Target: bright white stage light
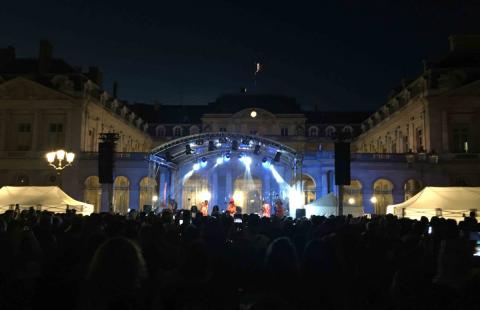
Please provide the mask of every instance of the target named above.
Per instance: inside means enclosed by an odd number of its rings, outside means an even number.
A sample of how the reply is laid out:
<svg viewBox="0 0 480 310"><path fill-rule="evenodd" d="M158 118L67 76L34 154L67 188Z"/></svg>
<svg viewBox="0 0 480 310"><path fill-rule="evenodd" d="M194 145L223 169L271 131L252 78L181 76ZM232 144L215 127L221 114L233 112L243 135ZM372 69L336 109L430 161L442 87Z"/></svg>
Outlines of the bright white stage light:
<svg viewBox="0 0 480 310"><path fill-rule="evenodd" d="M377 203L377 198L374 196L372 196L370 200L370 202L374 204Z"/></svg>
<svg viewBox="0 0 480 310"><path fill-rule="evenodd" d="M288 189L288 195L290 210L290 215L294 217L296 214L296 209L301 208L303 207L304 203L303 204L304 199L304 195L302 191L300 190L300 186L296 185L298 186L293 186L289 188Z"/></svg>
<svg viewBox="0 0 480 310"><path fill-rule="evenodd" d="M262 166L267 169L269 169L271 165L270 160L269 162L266 158L262 160Z"/></svg>
<svg viewBox="0 0 480 310"><path fill-rule="evenodd" d="M240 161L244 163L245 166L250 166L252 162L252 161L251 157L247 156L242 156L240 159Z"/></svg>
<svg viewBox="0 0 480 310"><path fill-rule="evenodd" d="M193 164L193 167L192 167L194 171L196 171L200 169L200 164L198 163Z"/></svg>
<svg viewBox="0 0 480 310"><path fill-rule="evenodd" d="M202 159L200 163L200 167L202 168L206 167L208 162L206 158L205 157L203 158Z"/></svg>
<svg viewBox="0 0 480 310"><path fill-rule="evenodd" d="M226 154L224 157L224 162L228 162L230 159L231 154L230 156L230 154Z"/></svg>
<svg viewBox="0 0 480 310"><path fill-rule="evenodd" d="M355 199L353 197L349 197L351 198L348 198L348 204L353 205L355 204Z"/></svg>
<svg viewBox="0 0 480 310"><path fill-rule="evenodd" d="M218 157L216 160L216 164L219 165L223 163L224 161L223 157Z"/></svg>
<svg viewBox="0 0 480 310"><path fill-rule="evenodd" d="M211 198L211 193L209 191L205 190L206 191L202 191L199 196L201 200L201 201L205 201L205 200L209 201Z"/></svg>
<svg viewBox="0 0 480 310"><path fill-rule="evenodd" d="M275 181L280 184L283 183L285 183L284 179L280 175L276 170L274 166L272 165L271 164L270 169L271 171L273 176L274 176Z"/></svg>

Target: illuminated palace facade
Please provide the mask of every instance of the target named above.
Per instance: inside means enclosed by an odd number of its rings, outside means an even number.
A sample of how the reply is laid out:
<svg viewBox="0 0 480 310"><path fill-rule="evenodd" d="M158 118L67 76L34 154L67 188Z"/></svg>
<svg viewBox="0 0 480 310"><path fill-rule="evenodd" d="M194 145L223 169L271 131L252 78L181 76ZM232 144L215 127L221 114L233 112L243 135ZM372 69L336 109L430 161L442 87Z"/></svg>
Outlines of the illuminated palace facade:
<svg viewBox="0 0 480 310"><path fill-rule="evenodd" d="M114 132L119 134L113 189L113 202L116 212L126 212L128 208L141 209L147 205L159 205L175 200L180 207L190 207L205 199L224 208L232 196L245 212L254 212L262 202L280 198L297 207L337 190L334 184L334 163L333 140L341 133L352 141L351 185L345 187L344 201L369 213L384 213L387 204L402 202L427 185L480 186L480 124L474 121L480 117L480 39L474 36L450 37L450 51L442 61L425 63L423 72L411 80L405 80L382 107L373 113L357 112L305 111L292 98L284 96L241 93L221 96L212 103L201 106L149 104L127 104L102 89L101 71L95 68L82 71L53 56L51 44L41 41L38 59L17 58L12 47L0 50L0 185L58 185L71 196L94 204L97 210L108 210L98 177L98 151L99 133ZM45 153L59 147L77 153L74 164L58 174L45 161Z"/></svg>

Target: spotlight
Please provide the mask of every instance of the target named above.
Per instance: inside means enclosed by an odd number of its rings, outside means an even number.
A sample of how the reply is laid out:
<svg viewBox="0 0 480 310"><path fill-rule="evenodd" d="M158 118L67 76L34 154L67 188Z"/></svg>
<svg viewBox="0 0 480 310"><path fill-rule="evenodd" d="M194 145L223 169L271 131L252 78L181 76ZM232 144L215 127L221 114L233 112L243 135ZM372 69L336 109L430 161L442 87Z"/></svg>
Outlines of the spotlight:
<svg viewBox="0 0 480 310"><path fill-rule="evenodd" d="M224 160L223 157L218 157L216 160L216 164L218 165L222 164Z"/></svg>
<svg viewBox="0 0 480 310"><path fill-rule="evenodd" d="M196 171L200 169L200 164L198 163L193 164L193 167L192 167L194 171Z"/></svg>
<svg viewBox="0 0 480 310"><path fill-rule="evenodd" d="M207 159L206 157L202 157L200 164L200 165L202 168L207 166Z"/></svg>
<svg viewBox="0 0 480 310"><path fill-rule="evenodd" d="M277 152L273 160L276 162L279 162L280 161L281 153L282 152L277 151Z"/></svg>
<svg viewBox="0 0 480 310"><path fill-rule="evenodd" d="M242 156L240 159L240 161L244 163L245 166L250 166L252 162L252 158L248 156Z"/></svg>
<svg viewBox="0 0 480 310"><path fill-rule="evenodd" d="M375 196L372 196L370 200L371 203L373 204L377 203L378 200L377 199Z"/></svg>
<svg viewBox="0 0 480 310"><path fill-rule="evenodd" d="M238 149L238 142L237 140L233 140L232 142L232 146L231 147L233 151L237 151Z"/></svg>
<svg viewBox="0 0 480 310"><path fill-rule="evenodd" d="M225 156L224 161L229 161L231 156L230 152L229 154L228 152Z"/></svg>
<svg viewBox="0 0 480 310"><path fill-rule="evenodd" d="M185 147L186 149L185 154L188 155L192 154L192 150L190 145L188 143Z"/></svg>
<svg viewBox="0 0 480 310"><path fill-rule="evenodd" d="M210 152L215 150L216 148L214 142L215 141L209 141L208 144L208 151Z"/></svg>
<svg viewBox="0 0 480 310"><path fill-rule="evenodd" d="M262 166L267 169L269 168L271 164L265 156L262 160Z"/></svg>
<svg viewBox="0 0 480 310"><path fill-rule="evenodd" d="M200 146L204 144L204 140L202 139L198 139L196 142L196 144Z"/></svg>
<svg viewBox="0 0 480 310"><path fill-rule="evenodd" d="M254 152L255 155L259 155L260 154L260 150L261 146L259 145L255 145Z"/></svg>
<svg viewBox="0 0 480 310"><path fill-rule="evenodd" d="M355 204L355 199L352 197L351 196L348 200L348 204L353 205Z"/></svg>

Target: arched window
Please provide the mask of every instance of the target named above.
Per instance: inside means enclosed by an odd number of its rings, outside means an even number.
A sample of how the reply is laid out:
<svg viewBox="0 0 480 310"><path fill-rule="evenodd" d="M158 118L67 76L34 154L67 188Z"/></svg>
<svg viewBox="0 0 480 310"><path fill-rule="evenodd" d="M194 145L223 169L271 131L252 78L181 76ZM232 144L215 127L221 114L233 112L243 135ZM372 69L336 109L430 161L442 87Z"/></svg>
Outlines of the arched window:
<svg viewBox="0 0 480 310"><path fill-rule="evenodd" d="M99 182L99 178L96 176L91 176L87 177L84 183L84 198L85 202L89 203L94 205L94 212L100 212L101 210L101 185Z"/></svg>
<svg viewBox="0 0 480 310"><path fill-rule="evenodd" d="M308 175L303 174L302 177L302 183L305 201L305 204L311 203L311 202L315 201L316 197L316 185L314 179Z"/></svg>
<svg viewBox="0 0 480 310"><path fill-rule="evenodd" d="M318 135L318 128L315 126L313 126L309 128L309 136L313 137L317 137Z"/></svg>
<svg viewBox="0 0 480 310"><path fill-rule="evenodd" d="M155 208L155 202L157 202L153 200L153 196L157 196L157 200L158 198L157 181L154 179L150 177L144 177L140 182L139 208L144 211L145 206L152 206L152 208Z"/></svg>
<svg viewBox="0 0 480 310"><path fill-rule="evenodd" d="M363 205L362 184L359 180L351 180L350 185L342 187L344 188L344 205L347 206L355 206L362 207Z"/></svg>
<svg viewBox="0 0 480 310"><path fill-rule="evenodd" d="M156 135L157 137L161 137L165 136L165 128L162 126L157 126L156 129Z"/></svg>
<svg viewBox="0 0 480 310"><path fill-rule="evenodd" d="M127 177L123 176L119 176L115 178L113 186L113 202L114 212L125 214L128 212L129 206L129 181Z"/></svg>
<svg viewBox="0 0 480 310"><path fill-rule="evenodd" d="M347 125L343 127L342 132L346 134L353 135L353 131L354 131L352 127L353 126Z"/></svg>
<svg viewBox="0 0 480 310"><path fill-rule="evenodd" d="M327 126L325 130L325 136L329 137L333 137L336 132L336 128L333 126Z"/></svg>
<svg viewBox="0 0 480 310"><path fill-rule="evenodd" d="M190 135L199 134L200 130L199 132L199 127L195 125L193 126L191 126L189 130L190 134Z"/></svg>
<svg viewBox="0 0 480 310"><path fill-rule="evenodd" d="M410 179L405 182L404 187L405 201L409 199L418 193L421 189L421 185L419 181L414 179Z"/></svg>
<svg viewBox="0 0 480 310"><path fill-rule="evenodd" d="M183 208L190 209L193 205L199 207L201 202L205 200L210 200L210 193L208 190L208 181L205 177L195 174L185 180L182 187L183 195L182 204Z"/></svg>
<svg viewBox="0 0 480 310"><path fill-rule="evenodd" d="M173 129L173 134L175 137L179 137L182 136L182 128L179 126L175 126Z"/></svg>
<svg viewBox="0 0 480 310"><path fill-rule="evenodd" d="M373 190L374 194L370 200L374 206L375 214L386 214L386 207L391 204L393 204L393 197L392 193L393 189L393 183L386 179L378 179L374 184Z"/></svg>

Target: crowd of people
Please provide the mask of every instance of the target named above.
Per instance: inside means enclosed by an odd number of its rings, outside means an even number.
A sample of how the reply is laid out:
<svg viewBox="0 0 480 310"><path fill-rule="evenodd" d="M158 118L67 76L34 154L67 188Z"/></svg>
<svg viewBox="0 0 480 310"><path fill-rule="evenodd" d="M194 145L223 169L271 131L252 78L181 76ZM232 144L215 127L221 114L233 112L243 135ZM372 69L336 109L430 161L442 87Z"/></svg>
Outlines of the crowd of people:
<svg viewBox="0 0 480 310"><path fill-rule="evenodd" d="M414 220L389 215L368 217L336 216L293 219L275 213L270 217L253 214L230 214L213 207L212 214L205 214L205 207L188 210L165 210L159 214L132 211L126 215L103 213L80 216L71 211L60 215L32 210L8 211L0 216L0 309L280 309L436 309L479 309L480 301L476 295L480 287L475 237L479 228L474 215L459 223L441 218Z"/></svg>

